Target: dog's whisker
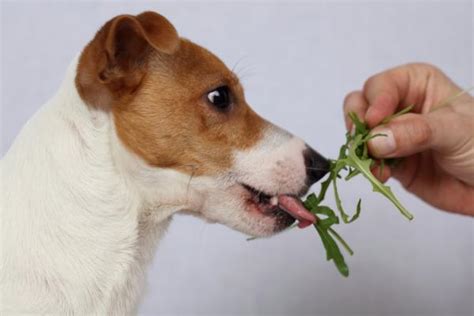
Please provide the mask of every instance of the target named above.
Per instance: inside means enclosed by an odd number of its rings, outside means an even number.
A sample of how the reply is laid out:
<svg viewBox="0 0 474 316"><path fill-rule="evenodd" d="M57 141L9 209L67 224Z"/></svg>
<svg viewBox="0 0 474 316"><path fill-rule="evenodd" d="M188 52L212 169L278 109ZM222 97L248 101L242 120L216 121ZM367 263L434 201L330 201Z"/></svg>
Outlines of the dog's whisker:
<svg viewBox="0 0 474 316"><path fill-rule="evenodd" d="M242 61L246 58L248 57L246 56L241 56L234 65L231 69L231 71L235 73L236 68L237 68Z"/></svg>
<svg viewBox="0 0 474 316"><path fill-rule="evenodd" d="M248 67L241 68L236 74L239 78L241 80L251 75L254 75L255 69L254 67L246 66Z"/></svg>
<svg viewBox="0 0 474 316"><path fill-rule="evenodd" d="M190 167L192 169L188 182L186 192L186 196L187 198L189 194L189 190L190 188L191 182L195 174L197 168L196 165L192 164L193 165L189 164L191 165L183 165L186 167Z"/></svg>
<svg viewBox="0 0 474 316"><path fill-rule="evenodd" d="M255 68L250 65L248 65L240 67L241 63L240 63L244 58L243 56L234 66L232 69L232 71L241 81L250 76L253 75L253 72Z"/></svg>

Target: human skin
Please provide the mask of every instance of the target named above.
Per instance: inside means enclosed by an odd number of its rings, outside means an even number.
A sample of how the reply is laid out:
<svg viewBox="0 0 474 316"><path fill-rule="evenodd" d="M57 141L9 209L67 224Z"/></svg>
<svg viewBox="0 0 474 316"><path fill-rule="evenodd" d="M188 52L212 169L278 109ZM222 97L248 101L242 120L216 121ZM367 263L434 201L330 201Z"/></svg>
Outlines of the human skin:
<svg viewBox="0 0 474 316"><path fill-rule="evenodd" d="M376 137L369 142L369 151L374 158L403 158L395 168L385 167L381 175L377 167L372 171L383 182L392 176L402 183L405 189L437 208L451 212L474 216L474 98L467 93L454 97L463 91L439 69L429 64L414 63L400 66L384 71L369 78L365 83L362 90L349 93L344 100L344 114L347 129L352 128L348 113L353 111L369 125L373 134L382 133L386 137ZM393 119L388 124L381 124L384 118L410 105L414 105L412 112Z"/></svg>

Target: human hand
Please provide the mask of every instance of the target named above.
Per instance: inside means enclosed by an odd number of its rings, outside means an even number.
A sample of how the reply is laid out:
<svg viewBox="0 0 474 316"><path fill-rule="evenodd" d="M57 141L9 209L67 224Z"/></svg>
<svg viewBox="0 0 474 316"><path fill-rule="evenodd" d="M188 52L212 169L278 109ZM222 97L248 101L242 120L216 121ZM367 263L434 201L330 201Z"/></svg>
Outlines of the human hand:
<svg viewBox="0 0 474 316"><path fill-rule="evenodd" d="M403 158L400 164L393 168L385 167L380 175L376 167L373 172L381 181L385 181L391 176L399 180L405 188L433 206L448 211L470 215L474 215L474 98L466 93L454 98L462 90L437 68L427 64L408 64L388 70L373 76L366 81L362 91L355 91L347 95L344 102L344 110L347 129L352 128L347 113L354 112L368 124L373 134L382 133L387 137L376 137L369 142L369 152L376 158ZM381 124L384 118L410 105L414 105L412 112L393 119L386 124Z"/></svg>

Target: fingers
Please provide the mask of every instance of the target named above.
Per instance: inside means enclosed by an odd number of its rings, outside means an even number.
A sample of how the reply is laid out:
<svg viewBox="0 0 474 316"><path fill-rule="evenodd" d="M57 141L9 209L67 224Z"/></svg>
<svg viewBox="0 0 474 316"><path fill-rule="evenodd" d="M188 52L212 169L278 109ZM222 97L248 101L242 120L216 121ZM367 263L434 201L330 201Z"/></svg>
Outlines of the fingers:
<svg viewBox="0 0 474 316"><path fill-rule="evenodd" d="M402 66L378 74L373 76L367 80L362 91L355 91L347 95L344 101L344 109L346 126L349 130L352 125L347 113L355 112L360 119L368 124L372 128L378 125L386 117L394 113L399 106L402 97L406 94L407 86L409 82L408 72L406 68Z"/></svg>
<svg viewBox="0 0 474 316"><path fill-rule="evenodd" d="M387 124L378 126L371 131L372 135L380 134L384 136L375 137L368 142L369 150L374 157L383 158L403 157L424 151L428 149L432 149L445 155L454 154L458 151L472 152L468 148L473 145L472 135L468 132L472 130L472 123L469 116L465 117L455 112L449 108L445 108L437 111L425 114L419 114L409 113L394 119Z"/></svg>
<svg viewBox="0 0 474 316"><path fill-rule="evenodd" d="M418 113L427 112L429 108L436 104L445 97L449 95L447 91L456 88L444 74L432 65L419 63L413 63L393 68L375 75L368 79L364 85L363 94L369 105L365 118L365 120L371 129L380 124L384 118L393 114L403 108L412 105L416 106L413 111Z"/></svg>
<svg viewBox="0 0 474 316"><path fill-rule="evenodd" d="M372 135L378 134L382 134L383 136L374 137L368 144L370 152L374 157L381 158L401 157L411 155L425 150L433 145L433 130L426 116L418 114L407 114L395 119L386 125L376 127L371 131Z"/></svg>
<svg viewBox="0 0 474 316"><path fill-rule="evenodd" d="M344 103L344 108L346 116L346 126L351 126L347 119L347 113L353 111L357 113L360 119L366 122L370 128L373 128L381 123L383 119L395 113L400 109L412 105L416 106L412 112L421 113L427 113L443 101L461 91L459 87L452 82L446 75L437 68L429 64L417 63L414 63L400 66L384 71L369 78L365 83L362 92L354 92L348 95ZM468 100L468 95L462 97Z"/></svg>
<svg viewBox="0 0 474 316"><path fill-rule="evenodd" d="M344 101L344 107L346 127L351 129L351 123L347 116L348 112L354 112L371 128L375 128L373 133L379 133L386 134L386 137L378 137L369 142L369 148L375 157L395 157L412 154L427 149L431 144L433 130L424 116L407 116L392 121L388 126L379 126L384 119L398 111L402 106L415 105L414 113L428 113L431 107L457 88L442 72L433 66L426 64L415 63L401 66L376 74L367 80L362 91L351 92Z"/></svg>
<svg viewBox="0 0 474 316"><path fill-rule="evenodd" d="M371 171L381 182L385 182L390 176L397 178L405 188L431 204L443 209L472 215L474 211L473 205L474 165L471 160L474 155L474 140L472 136L473 98L467 94L451 99L452 95L458 95L460 90L447 76L435 67L425 64L410 64L385 71L368 79L364 85L363 90L349 94L344 101L344 110L347 129L352 127L347 114L354 111L371 129L371 134L383 134L368 141L369 151L374 158L404 158L401 165L393 168L374 166ZM391 119L388 123L381 125L383 120L405 107L414 105L413 112Z"/></svg>
<svg viewBox="0 0 474 316"><path fill-rule="evenodd" d="M344 102L344 116L345 124L348 131L352 128L352 123L348 115L349 113L354 112L359 118L363 119L368 107L368 103L363 95L362 91L353 91L346 96Z"/></svg>
<svg viewBox="0 0 474 316"><path fill-rule="evenodd" d="M363 93L370 105L365 115L364 119L371 129L381 123L384 118L396 112L396 110L401 100L399 89L399 85L404 85L403 82L404 79L400 79L402 72L392 70L374 76L368 79L364 85Z"/></svg>

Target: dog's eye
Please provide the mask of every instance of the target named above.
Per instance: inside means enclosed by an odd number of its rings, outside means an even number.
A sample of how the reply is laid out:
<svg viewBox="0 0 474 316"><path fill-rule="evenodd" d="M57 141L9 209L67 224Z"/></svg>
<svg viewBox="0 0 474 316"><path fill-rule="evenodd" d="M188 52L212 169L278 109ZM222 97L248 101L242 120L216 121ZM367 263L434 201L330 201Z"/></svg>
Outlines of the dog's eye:
<svg viewBox="0 0 474 316"><path fill-rule="evenodd" d="M208 102L218 109L223 110L227 109L231 104L230 93L229 88L226 86L221 86L214 90L209 92L207 95L207 98Z"/></svg>

